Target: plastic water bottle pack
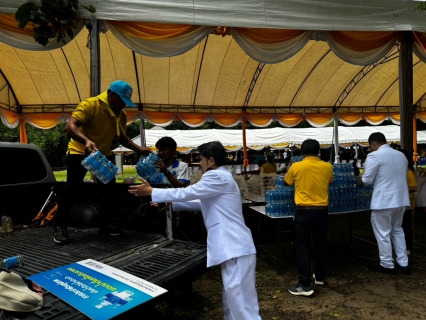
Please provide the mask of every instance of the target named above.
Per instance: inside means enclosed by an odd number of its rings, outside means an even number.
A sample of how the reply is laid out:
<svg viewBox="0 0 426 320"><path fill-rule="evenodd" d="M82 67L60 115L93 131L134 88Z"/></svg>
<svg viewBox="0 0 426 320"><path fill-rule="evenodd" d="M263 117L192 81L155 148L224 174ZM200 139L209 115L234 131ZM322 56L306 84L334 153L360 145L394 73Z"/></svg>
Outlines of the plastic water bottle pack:
<svg viewBox="0 0 426 320"><path fill-rule="evenodd" d="M100 151L94 151L80 163L99 180L103 183L106 184L112 180L116 176L118 169L115 165L104 156L102 154Z"/></svg>
<svg viewBox="0 0 426 320"><path fill-rule="evenodd" d="M160 172L158 168L155 166L155 162L160 160L160 159L157 154L152 152L147 156L141 156L136 166L136 169L139 176L147 180L154 179L158 176Z"/></svg>
<svg viewBox="0 0 426 320"><path fill-rule="evenodd" d="M14 256L0 260L0 270L5 270L7 271L12 268L17 267L23 266L24 262L24 257L21 255L16 255L18 256Z"/></svg>
<svg viewBox="0 0 426 320"><path fill-rule="evenodd" d="M294 187L288 186L282 186L275 190L268 190L266 193L266 203L265 212L267 216L273 217L277 217L292 216L296 209L294 201Z"/></svg>

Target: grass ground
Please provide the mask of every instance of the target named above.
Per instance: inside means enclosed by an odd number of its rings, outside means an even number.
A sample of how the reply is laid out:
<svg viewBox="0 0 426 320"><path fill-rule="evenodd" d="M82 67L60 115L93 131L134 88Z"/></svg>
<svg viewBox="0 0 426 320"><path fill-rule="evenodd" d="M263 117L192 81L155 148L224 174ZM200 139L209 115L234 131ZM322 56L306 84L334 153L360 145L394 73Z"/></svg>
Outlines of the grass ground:
<svg viewBox="0 0 426 320"><path fill-rule="evenodd" d="M125 178L129 177L133 177L137 174L136 171L135 166L124 166L123 170L123 174L117 175L116 179L117 183L122 183ZM57 181L62 181L66 180L67 174L66 170L62 171L54 171L54 174ZM91 179L91 174L87 173L85 177L85 179Z"/></svg>

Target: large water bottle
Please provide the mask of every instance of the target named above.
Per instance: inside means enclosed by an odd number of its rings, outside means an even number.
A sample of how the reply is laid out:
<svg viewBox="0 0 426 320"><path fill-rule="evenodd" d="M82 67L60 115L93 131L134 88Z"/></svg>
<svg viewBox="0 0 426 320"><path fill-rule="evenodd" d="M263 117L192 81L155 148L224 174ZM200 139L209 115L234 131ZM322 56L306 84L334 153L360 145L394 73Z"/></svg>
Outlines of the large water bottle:
<svg viewBox="0 0 426 320"><path fill-rule="evenodd" d="M6 258L0 261L0 270L8 270L11 268L16 267L23 266L24 262L24 257L21 255L16 255L18 256L14 256L7 258Z"/></svg>

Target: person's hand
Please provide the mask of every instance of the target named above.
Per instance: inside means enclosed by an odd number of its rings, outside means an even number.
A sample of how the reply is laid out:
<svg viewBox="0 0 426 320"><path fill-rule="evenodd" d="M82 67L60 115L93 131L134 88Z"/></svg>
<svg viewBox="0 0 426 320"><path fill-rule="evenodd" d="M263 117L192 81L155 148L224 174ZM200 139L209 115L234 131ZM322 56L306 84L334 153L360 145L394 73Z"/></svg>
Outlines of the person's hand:
<svg viewBox="0 0 426 320"><path fill-rule="evenodd" d="M94 151L98 150L95 143L92 141L91 140L87 140L85 144L85 153L88 154L92 153Z"/></svg>
<svg viewBox="0 0 426 320"><path fill-rule="evenodd" d="M357 179L358 184L360 187L364 187L364 184L360 178L358 181Z"/></svg>
<svg viewBox="0 0 426 320"><path fill-rule="evenodd" d="M139 147L139 153L140 153L144 155L148 155L153 151L148 147Z"/></svg>
<svg viewBox="0 0 426 320"><path fill-rule="evenodd" d="M142 184L138 185L131 185L129 188L128 192L133 195L137 197L148 196L152 194L152 192L153 188L150 185L145 179L141 178L142 182Z"/></svg>
<svg viewBox="0 0 426 320"><path fill-rule="evenodd" d="M160 173L161 171L164 175L168 170L168 169L164 164L164 163L161 159L157 161L156 160L155 165L158 169L159 167Z"/></svg>

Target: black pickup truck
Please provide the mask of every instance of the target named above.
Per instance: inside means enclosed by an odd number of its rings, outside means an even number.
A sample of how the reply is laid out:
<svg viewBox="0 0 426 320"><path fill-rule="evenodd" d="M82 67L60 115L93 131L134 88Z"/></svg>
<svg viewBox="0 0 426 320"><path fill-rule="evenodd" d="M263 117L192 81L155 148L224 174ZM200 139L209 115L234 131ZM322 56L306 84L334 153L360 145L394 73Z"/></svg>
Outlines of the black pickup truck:
<svg viewBox="0 0 426 320"><path fill-rule="evenodd" d="M90 258L115 267L167 289L168 293L159 299L164 299L181 289L190 287L192 282L202 275L206 270L206 246L201 243L172 239L172 222L170 210L159 211L149 205L149 198L136 198L129 195L128 190L129 184L117 183L117 200L115 204L115 222L126 230L125 234L118 237L99 235L97 227L97 205L96 200L97 183L89 182L85 183L81 194L72 210L71 226L69 228L71 243L65 246L54 245L52 227L48 225L44 227L33 227L30 222L41 209L48 198L53 186L60 192L65 182L57 182L41 150L35 145L27 144L0 142L0 216L8 216L13 220L14 230L10 233L0 233L0 259L16 255L24 255L24 266L12 270L25 277L68 264ZM44 307L36 312L19 314L19 319L86 319L86 316L46 291L44 295ZM195 227L201 228L201 224Z"/></svg>

